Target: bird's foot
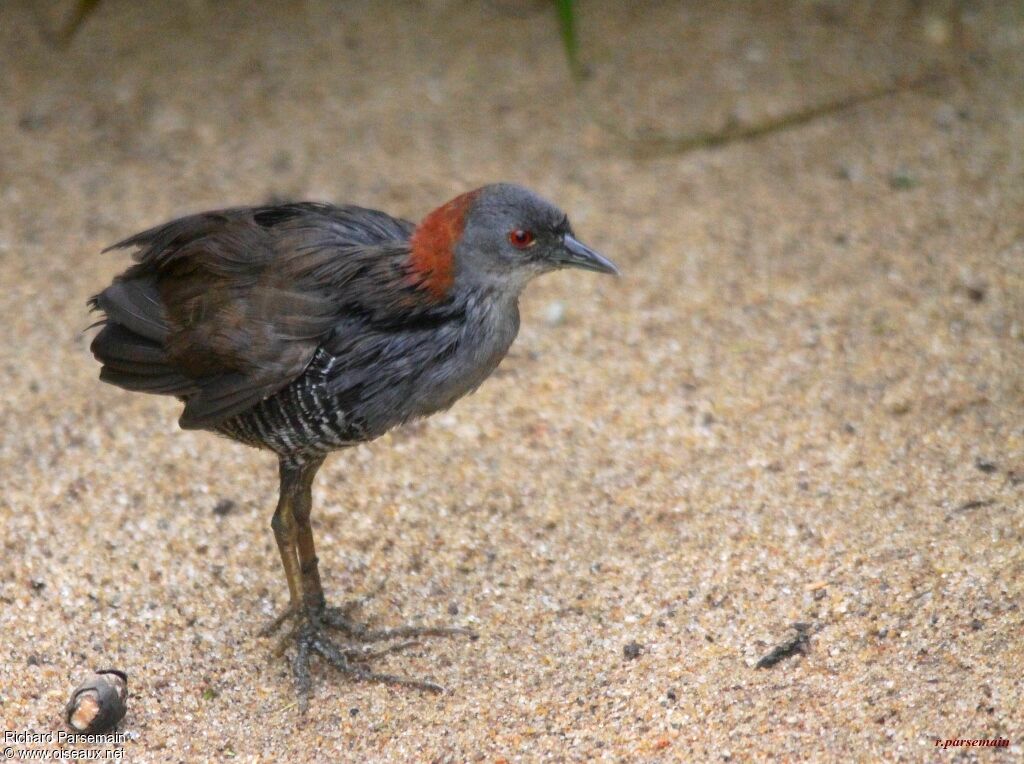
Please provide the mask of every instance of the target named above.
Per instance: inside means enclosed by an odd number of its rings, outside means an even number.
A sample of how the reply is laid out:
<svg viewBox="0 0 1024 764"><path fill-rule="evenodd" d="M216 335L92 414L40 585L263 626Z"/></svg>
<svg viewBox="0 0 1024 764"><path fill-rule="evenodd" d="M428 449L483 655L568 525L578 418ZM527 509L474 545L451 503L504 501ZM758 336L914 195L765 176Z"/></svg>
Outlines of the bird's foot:
<svg viewBox="0 0 1024 764"><path fill-rule="evenodd" d="M300 615L305 616L308 610L319 612L328 610L339 611L341 616L347 618L370 601L383 590L386 582L382 581L375 586L373 590L347 602L343 606L327 608L323 600L313 605L304 605L296 607L294 603L267 623L259 633L259 637L268 637L278 631L284 623ZM279 642L275 655L280 655L288 645L290 639L294 634L295 628Z"/></svg>
<svg viewBox="0 0 1024 764"><path fill-rule="evenodd" d="M295 645L295 653L291 661L298 694L299 712L305 712L312 687L310 663L314 654L318 655L342 673L356 680L390 684L436 693L444 693L444 688L434 682L374 671L370 667L371 661L419 645L422 637L450 637L465 636L475 640L477 636L472 630L453 627L428 627L410 626L382 629L376 629L352 619L353 612L362 605L365 600L357 600L340 607L328 607L324 605L285 611L266 627L261 634L267 635L278 629L287 620L294 619L294 625L282 638L274 654L282 655L290 645ZM340 644L324 635L326 630L337 630L347 639ZM384 642L395 642L387 646L375 647L370 645Z"/></svg>

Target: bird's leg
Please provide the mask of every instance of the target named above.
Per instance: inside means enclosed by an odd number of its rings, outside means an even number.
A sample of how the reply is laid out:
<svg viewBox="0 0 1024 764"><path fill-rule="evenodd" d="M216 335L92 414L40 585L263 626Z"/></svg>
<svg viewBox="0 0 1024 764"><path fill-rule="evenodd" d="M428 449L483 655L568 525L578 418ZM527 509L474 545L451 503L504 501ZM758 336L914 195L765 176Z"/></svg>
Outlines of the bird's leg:
<svg viewBox="0 0 1024 764"><path fill-rule="evenodd" d="M476 636L472 631L458 628L409 626L387 629L374 629L352 620L351 615L363 603L360 599L340 607L327 607L320 579L310 518L312 505L312 483L323 459L298 463L282 459L280 469L280 500L272 522L289 585L290 607L263 632L270 633L291 617L296 619L295 627L282 640L279 652L283 652L293 640L296 648L292 666L299 695L299 710L305 710L311 687L310 659L316 653L343 673L355 679L393 684L434 692L443 692L442 686L431 682L371 671L367 666L371 660L415 646L418 638L430 636ZM339 645L322 634L325 629L341 630L351 642ZM370 648L368 643L401 640L392 645L376 649Z"/></svg>
<svg viewBox="0 0 1024 764"><path fill-rule="evenodd" d="M318 568L318 564L310 519L312 507L312 484L316 474L323 461L322 457L315 461L306 463L298 467L293 483L296 489L293 499L293 515L295 519L297 532L297 552L301 575L303 603L307 608L322 610L325 606L325 600ZM284 472L282 467L282 481L284 481Z"/></svg>
<svg viewBox="0 0 1024 764"><path fill-rule="evenodd" d="M291 615L298 611L301 603L302 581L296 546L297 538L297 529L294 513L293 493L291 489L291 481L286 479L286 467L282 460L281 469L281 480L278 504L271 521L271 525L281 558L289 590L289 607L284 613L265 629L265 633L270 633L278 627Z"/></svg>

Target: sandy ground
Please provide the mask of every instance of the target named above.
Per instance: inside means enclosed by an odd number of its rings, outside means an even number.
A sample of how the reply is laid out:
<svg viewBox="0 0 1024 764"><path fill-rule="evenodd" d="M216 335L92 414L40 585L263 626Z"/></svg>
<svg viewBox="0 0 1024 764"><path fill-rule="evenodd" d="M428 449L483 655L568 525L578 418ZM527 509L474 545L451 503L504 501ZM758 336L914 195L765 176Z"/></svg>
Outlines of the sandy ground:
<svg viewBox="0 0 1024 764"><path fill-rule="evenodd" d="M92 667L117 666L130 674L126 758L133 761L954 760L1021 759L1024 735L1024 21L1018 4L973 3L958 35L930 16L923 21L924 46L832 4L767 5L761 14L721 15L673 4L581 4L583 49L593 76L577 99L546 3L271 3L256 17L241 3L104 1L66 53L42 44L37 25L56 21L69 3L4 2L0 12L0 306L5 332L1 401L0 717L6 730L56 730L68 692ZM377 623L452 622L480 630L479 642L426 644L381 666L446 684L443 697L347 682L323 669L306 719L297 718L290 675L258 628L287 598L268 523L277 491L273 458L210 435L177 431L177 403L102 386L87 348L85 300L126 264L124 254L98 254L115 239L185 211L285 197L353 201L415 218L457 192L500 178L529 184L571 211L578 234L621 264L623 280L563 272L533 285L523 300L523 332L494 379L449 412L329 460L317 483L315 522L328 591L338 602L387 581L364 613ZM929 55L940 60L957 37L962 76L874 102L751 142L641 159L616 136L749 119L918 73ZM809 624L806 651L761 670L754 666L798 622ZM1009 751L936 750L936 738L1008 738Z"/></svg>

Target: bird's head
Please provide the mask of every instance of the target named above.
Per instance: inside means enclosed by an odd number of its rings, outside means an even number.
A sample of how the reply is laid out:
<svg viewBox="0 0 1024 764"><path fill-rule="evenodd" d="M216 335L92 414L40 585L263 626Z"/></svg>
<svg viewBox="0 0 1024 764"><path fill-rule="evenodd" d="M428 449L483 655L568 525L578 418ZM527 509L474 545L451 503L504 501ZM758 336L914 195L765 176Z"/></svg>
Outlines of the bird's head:
<svg viewBox="0 0 1024 764"><path fill-rule="evenodd" d="M427 215L417 227L411 237L412 267L421 284L439 298L458 288L488 288L516 295L528 281L539 274L561 268L572 267L618 275L615 264L576 240L566 215L552 204L522 186L501 183L485 186L457 197Z"/></svg>

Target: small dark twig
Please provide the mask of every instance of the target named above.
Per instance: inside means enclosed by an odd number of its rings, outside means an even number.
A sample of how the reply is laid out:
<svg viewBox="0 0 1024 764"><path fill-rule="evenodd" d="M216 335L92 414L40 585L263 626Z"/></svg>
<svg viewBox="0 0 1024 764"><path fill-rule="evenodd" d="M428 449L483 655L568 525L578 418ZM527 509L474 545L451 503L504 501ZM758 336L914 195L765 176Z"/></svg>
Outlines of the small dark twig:
<svg viewBox="0 0 1024 764"><path fill-rule="evenodd" d="M959 506L956 511L961 512L983 507L990 506L996 502L992 499L974 499L966 502Z"/></svg>
<svg viewBox="0 0 1024 764"><path fill-rule="evenodd" d="M792 128L802 126L820 118L840 113L861 105L901 93L915 91L943 80L946 74L932 72L916 78L899 80L895 83L875 88L751 123L731 123L719 128L677 135L671 134L655 134L631 135L592 112L592 116L603 128L628 145L635 157L639 159L648 159L684 153L698 149L715 148L729 143L752 140Z"/></svg>
<svg viewBox="0 0 1024 764"><path fill-rule="evenodd" d="M947 521L954 519L957 516L971 511L980 508L991 506L996 503L994 499L987 498L985 499L976 499L967 501L947 513L946 518Z"/></svg>

